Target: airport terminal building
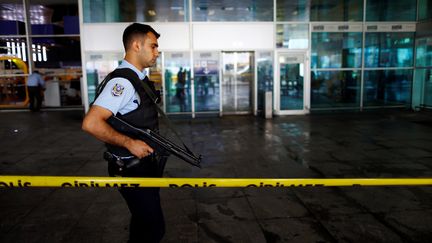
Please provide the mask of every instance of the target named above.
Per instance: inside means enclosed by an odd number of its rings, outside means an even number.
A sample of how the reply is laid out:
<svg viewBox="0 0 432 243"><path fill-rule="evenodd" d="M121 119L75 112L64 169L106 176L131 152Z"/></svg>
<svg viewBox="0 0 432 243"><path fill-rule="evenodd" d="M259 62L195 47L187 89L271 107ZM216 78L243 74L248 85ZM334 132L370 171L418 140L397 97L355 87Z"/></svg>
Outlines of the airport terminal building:
<svg viewBox="0 0 432 243"><path fill-rule="evenodd" d="M95 242L100 243L127 242L131 227L127 204L117 188L136 185L138 178L107 177L109 164L103 159L105 144L82 130L84 113L94 99L96 86L123 60L122 32L132 22L149 24L160 33L159 44L160 55L155 65L144 71L163 94L161 107L171 118L179 135L196 155L203 155L201 169L185 163L173 153L166 164L162 181L167 188L160 189L160 200L166 227L162 243L195 242L246 242L250 243L303 242L389 242L396 243L431 242L432 236L432 33L432 0L79 0L2 0L0 7L0 243L23 243L56 242L60 243ZM29 74L36 70L43 74L46 84L43 112L29 112L27 82ZM181 144L167 124L160 121L160 134L176 144ZM122 165L116 155L105 154L111 162ZM270 120L259 117L268 111L277 116ZM131 158L129 165L147 167ZM144 186L160 186L146 182Z"/></svg>
<svg viewBox="0 0 432 243"><path fill-rule="evenodd" d="M1 87L0 109L25 107L27 99L25 88L26 76L34 70L42 72L47 82L44 107L70 108L87 108L94 98L96 86L107 74L118 66L124 54L121 38L124 27L133 22L150 23L161 35L159 42L160 56L156 65L146 71L150 78L163 93L162 106L166 113L195 117L211 115L244 114L258 115L270 104L275 115L307 114L316 111L360 111L381 108L393 108L428 109L432 107L432 0L397 0L391 1L369 0L249 0L227 1L179 0L138 0L132 1L108 0L10 0L0 2L0 67ZM181 82L185 91L183 96L177 95Z"/></svg>

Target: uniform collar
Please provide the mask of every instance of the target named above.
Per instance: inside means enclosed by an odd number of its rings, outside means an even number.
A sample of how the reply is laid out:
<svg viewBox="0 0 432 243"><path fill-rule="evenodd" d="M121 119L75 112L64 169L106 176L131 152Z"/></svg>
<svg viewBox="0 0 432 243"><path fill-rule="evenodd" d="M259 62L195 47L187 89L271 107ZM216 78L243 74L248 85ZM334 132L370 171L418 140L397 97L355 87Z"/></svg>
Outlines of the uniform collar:
<svg viewBox="0 0 432 243"><path fill-rule="evenodd" d="M141 71L139 70L134 66L125 60L122 60L121 64L117 67L120 68L127 68L131 69L138 75L139 79L143 80L146 77L145 70Z"/></svg>

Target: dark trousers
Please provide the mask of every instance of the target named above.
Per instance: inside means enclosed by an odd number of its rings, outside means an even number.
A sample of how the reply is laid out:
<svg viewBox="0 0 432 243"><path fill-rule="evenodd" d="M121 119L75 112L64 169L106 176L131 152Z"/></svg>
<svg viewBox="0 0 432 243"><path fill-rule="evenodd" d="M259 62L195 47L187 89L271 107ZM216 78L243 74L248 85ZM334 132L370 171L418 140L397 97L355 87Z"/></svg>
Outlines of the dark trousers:
<svg viewBox="0 0 432 243"><path fill-rule="evenodd" d="M129 232L129 243L141 242L152 243L160 242L164 235L165 231L165 225L164 218L160 202L159 188L121 188L119 191L127 203L128 206L131 213L131 218ZM138 167L125 172L125 177L161 177L158 167L158 165L154 158L145 158Z"/></svg>
<svg viewBox="0 0 432 243"><path fill-rule="evenodd" d="M41 107L42 101L41 88L38 86L28 86L29 98L30 102L29 109L32 111L39 111Z"/></svg>
<svg viewBox="0 0 432 243"><path fill-rule="evenodd" d="M165 225L164 218L160 203L159 188L121 188L120 193L127 202L131 215L129 234L129 243L148 243L159 243L163 237L165 230Z"/></svg>

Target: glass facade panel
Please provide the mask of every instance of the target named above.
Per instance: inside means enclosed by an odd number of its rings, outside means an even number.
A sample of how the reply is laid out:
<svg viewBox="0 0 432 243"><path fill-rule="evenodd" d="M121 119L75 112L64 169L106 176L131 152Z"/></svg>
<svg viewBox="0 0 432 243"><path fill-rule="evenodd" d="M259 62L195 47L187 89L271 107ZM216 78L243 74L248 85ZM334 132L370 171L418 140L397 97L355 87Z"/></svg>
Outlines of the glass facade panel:
<svg viewBox="0 0 432 243"><path fill-rule="evenodd" d="M265 91L269 91L273 92L273 52L270 51L266 52L258 52L256 62L257 60L257 75L258 79L257 82L258 86L257 103L257 107L258 111L263 111L265 103L264 105Z"/></svg>
<svg viewBox="0 0 432 243"><path fill-rule="evenodd" d="M16 106L20 106L25 105L28 101L28 95L26 89L26 76L0 76L0 108L6 108ZM0 65L1 63L3 61L0 61Z"/></svg>
<svg viewBox="0 0 432 243"><path fill-rule="evenodd" d="M325 32L323 33L312 33L312 52L311 56L312 60L312 68L357 68L361 67L362 49L362 33L353 32L349 33L341 33Z"/></svg>
<svg viewBox="0 0 432 243"><path fill-rule="evenodd" d="M432 107L432 69L420 69L416 70L416 78L418 81L422 81L423 85L423 97L422 102L421 104L428 107Z"/></svg>
<svg viewBox="0 0 432 243"><path fill-rule="evenodd" d="M418 109L419 107L424 106L432 107L432 69L430 68L417 68L419 69L415 69L415 80L413 83L412 102L412 106L414 109Z"/></svg>
<svg viewBox="0 0 432 243"><path fill-rule="evenodd" d="M307 49L309 46L309 24L277 24L276 27L277 32L276 41L276 45L278 48L299 49Z"/></svg>
<svg viewBox="0 0 432 243"><path fill-rule="evenodd" d="M365 67L409 67L413 66L414 32L405 32L391 33L387 32L387 33L382 32L380 33L366 33L365 54Z"/></svg>
<svg viewBox="0 0 432 243"><path fill-rule="evenodd" d="M429 38L425 38L417 39L416 56L416 66L419 67L428 67L426 66L432 67L432 37L427 37Z"/></svg>
<svg viewBox="0 0 432 243"><path fill-rule="evenodd" d="M277 21L308 21L309 19L309 5L310 5L308 0L298 0L294 1L290 0L277 0L277 5L276 9L277 15Z"/></svg>
<svg viewBox="0 0 432 243"><path fill-rule="evenodd" d="M24 74L24 67L26 71L28 68L28 62L29 58L28 57L26 39L24 38L10 38L4 37L6 38L0 38L0 55L13 56L20 60L18 61L8 61L1 64L0 71L1 69L0 75L7 74L9 75L14 74ZM23 63L25 64L21 64L21 60Z"/></svg>
<svg viewBox="0 0 432 243"><path fill-rule="evenodd" d="M411 97L411 89L413 70L407 69L404 70L401 69L397 70L368 70L364 72L364 106L383 106L406 105L410 105Z"/></svg>
<svg viewBox="0 0 432 243"><path fill-rule="evenodd" d="M304 67L303 63L297 63L283 62L284 57L280 57L280 91L280 110L302 110L304 107L303 99L304 95Z"/></svg>
<svg viewBox="0 0 432 243"><path fill-rule="evenodd" d="M333 108L337 107L350 108L355 108L360 106L361 72L359 71L311 71L311 108Z"/></svg>
<svg viewBox="0 0 432 243"><path fill-rule="evenodd" d="M0 38L0 108L11 108L27 104L28 100L28 95L26 91L26 75L28 71L27 64L25 38Z"/></svg>
<svg viewBox="0 0 432 243"><path fill-rule="evenodd" d="M37 69L62 69L63 72L70 72L71 69L74 72L81 72L81 62L80 37L39 37L37 38L32 38L32 46L34 66Z"/></svg>
<svg viewBox="0 0 432 243"><path fill-rule="evenodd" d="M366 0L366 21L416 21L416 15L417 1L409 0Z"/></svg>
<svg viewBox="0 0 432 243"><path fill-rule="evenodd" d="M342 0L338 1L332 0L311 0L310 20L313 21L363 21L363 0Z"/></svg>
<svg viewBox="0 0 432 243"><path fill-rule="evenodd" d="M416 67L426 69L431 67L431 38L422 38L417 40L416 56L414 57L415 32L403 32L399 30L385 29L389 24L378 27L390 32L377 32L371 28L362 32L359 22L364 21L377 22L381 21L404 22L415 21L417 1L399 0L394 1L360 0L281 0L273 1L261 0L215 1L193 0L189 1L101 0L83 0L84 23L103 22L187 22L191 20L197 22L247 22L270 21L275 25L276 49L267 51L268 49L227 47L214 51L206 51L202 49L194 53L192 60L188 50L178 52L173 49L163 54L165 58L159 60L157 66L149 69L151 77L158 87L164 86L164 107L167 113L196 112L249 112L256 101L259 112L264 106L264 91L273 90L273 68L277 68L281 75L275 78L279 80L281 96L275 98L281 110L295 110L310 104L304 100L303 82L308 82L301 73L305 71L304 63L282 63L275 59L283 56L285 52L310 54L310 65L306 70L312 70L310 94L313 108L321 109L404 105L413 101L417 88L413 86L413 64L416 57ZM252 75L252 83L245 85L243 100L244 107L238 111L236 103L240 94L236 91L230 96L231 89L245 80L243 76L231 84L231 72L248 65L227 63L226 61L236 54L250 52L257 64L253 66L253 61L248 64L256 68L256 83L254 73L245 73L246 77ZM418 0L419 8L419 19L429 15L427 10L430 0ZM35 68L44 70L51 69L42 65L48 65L38 60L40 52L36 43L35 50L36 59ZM349 29L337 28L340 22L357 22L349 24ZM32 5L44 5L42 0L29 0ZM254 96L254 85L257 85L257 100L253 100ZM362 72L368 73L364 77L364 83L360 84ZM89 72L89 80L98 73ZM317 28L310 32L310 24ZM425 82L420 93L425 92ZM317 22L323 22L322 30ZM367 19L362 18L367 12ZM298 104L291 103L297 99Z"/></svg>
<svg viewBox="0 0 432 243"><path fill-rule="evenodd" d="M162 94L163 90L162 83L162 58L157 58L155 65L146 69L149 80L153 82L155 87L155 89L158 94ZM163 100L158 104L162 110L163 105L164 107L165 100L161 99ZM162 55L160 51L159 53L159 57L163 56Z"/></svg>
<svg viewBox="0 0 432 243"><path fill-rule="evenodd" d="M71 74L61 75L46 73L41 72L46 82L46 86L44 104L45 107L71 106L78 106L82 105L81 90L80 80L82 75L80 74Z"/></svg>
<svg viewBox="0 0 432 243"><path fill-rule="evenodd" d="M28 71L28 64L27 51L25 42L25 38L0 38L0 108L12 108L25 106L28 102L28 94L26 90L26 82Z"/></svg>
<svg viewBox="0 0 432 243"><path fill-rule="evenodd" d="M432 19L432 0L418 0L418 7L419 5L418 12L419 10L418 16L418 20L421 21Z"/></svg>
<svg viewBox="0 0 432 243"><path fill-rule="evenodd" d="M220 96L219 73L219 52L195 52L194 55L194 72L195 112L218 112L220 109Z"/></svg>
<svg viewBox="0 0 432 243"><path fill-rule="evenodd" d="M193 21L273 21L273 1L263 0L255 0L219 1L193 0L192 3L192 17Z"/></svg>
<svg viewBox="0 0 432 243"><path fill-rule="evenodd" d="M88 99L90 104L94 101L96 88L99 83L102 82L105 77L119 65L122 59L122 54L118 54L114 53L110 54L102 54L97 53L91 54L86 58L88 60L86 64L87 81Z"/></svg>
<svg viewBox="0 0 432 243"><path fill-rule="evenodd" d="M189 1L179 0L160 0L156 1L136 0L132 1L128 0L83 0L83 14L85 23L112 22L184 22L189 21L188 10L189 9L188 5Z"/></svg>
<svg viewBox="0 0 432 243"><path fill-rule="evenodd" d="M0 76L6 83L0 93L3 97L7 96L6 100L12 100L9 107L22 107L28 102L22 100L23 96L21 91L17 91L19 87L24 86L25 91L25 83L16 80L25 79L30 69L39 71L42 75L46 82L46 87L43 105L56 107L74 105L82 106L81 91L81 81L82 75L78 4L78 0L49 1L45 0L31 0L25 1L11 0L0 3L0 35L4 35L0 40ZM10 99L12 93L19 94L17 99ZM31 30L25 33L26 21ZM29 14L28 19L24 18L26 10ZM7 83L12 79L12 83Z"/></svg>
<svg viewBox="0 0 432 243"><path fill-rule="evenodd" d="M66 34L79 34L79 27L78 4L78 0L64 0L56 2L55 1L37 0L30 0L29 13L30 11L31 35L43 35Z"/></svg>
<svg viewBox="0 0 432 243"><path fill-rule="evenodd" d="M34 69L38 70L44 77L46 81L46 93L44 106L49 107L82 105L80 80L82 76L81 62L80 41L80 37L43 37L39 38L32 38L33 64Z"/></svg>
<svg viewBox="0 0 432 243"><path fill-rule="evenodd" d="M191 73L190 56L188 52L177 52L171 53L169 52L164 54L164 67L165 89L166 111L167 113L178 112L191 112Z"/></svg>
<svg viewBox="0 0 432 243"><path fill-rule="evenodd" d="M2 1L0 4L0 35L25 35L25 27L24 12L23 1L19 0L10 0L6 1Z"/></svg>
<svg viewBox="0 0 432 243"><path fill-rule="evenodd" d="M252 107L252 102L251 98L252 88L254 81L254 52L222 52L222 106L223 112L233 113L238 112L250 112Z"/></svg>

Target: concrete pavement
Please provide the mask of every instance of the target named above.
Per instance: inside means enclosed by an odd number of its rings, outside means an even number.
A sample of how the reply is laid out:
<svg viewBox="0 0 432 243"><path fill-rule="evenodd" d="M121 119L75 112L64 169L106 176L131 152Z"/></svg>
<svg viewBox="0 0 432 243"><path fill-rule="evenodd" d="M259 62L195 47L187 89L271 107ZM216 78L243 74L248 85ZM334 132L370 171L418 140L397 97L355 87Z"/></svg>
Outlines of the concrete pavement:
<svg viewBox="0 0 432 243"><path fill-rule="evenodd" d="M174 158L170 158L165 173L165 177L303 178L432 177L432 116L429 112L389 111L357 113L323 114L279 117L270 120L249 116L237 116L217 118L179 119L174 120L182 136L193 149L205 156L202 170L195 168ZM375 242L430 242L432 238L432 187L400 186L394 187L278 188L204 188L160 189L167 227L164 242ZM115 189L69 188L40 188L10 189L0 188L0 242L69 242L127 242L129 214L126 204ZM103 144L80 130L82 111L45 111L40 113L20 112L0 112L0 175L57 175L106 176L106 164L101 157Z"/></svg>

